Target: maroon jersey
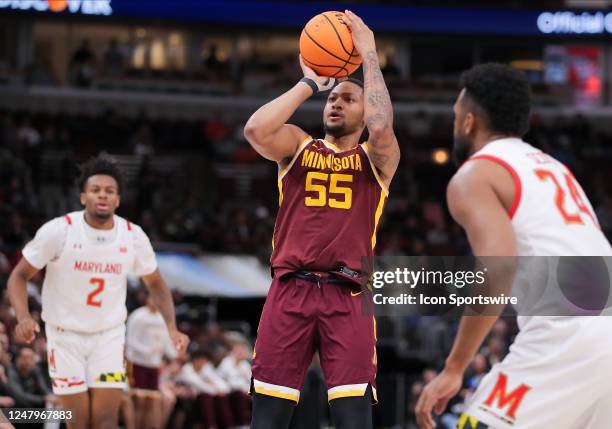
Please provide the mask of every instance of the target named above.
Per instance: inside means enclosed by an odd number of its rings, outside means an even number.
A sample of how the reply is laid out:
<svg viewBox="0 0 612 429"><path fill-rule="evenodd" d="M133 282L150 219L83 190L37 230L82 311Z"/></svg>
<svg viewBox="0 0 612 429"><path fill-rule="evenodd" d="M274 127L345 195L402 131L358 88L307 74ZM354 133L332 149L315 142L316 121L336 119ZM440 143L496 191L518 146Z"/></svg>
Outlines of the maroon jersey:
<svg viewBox="0 0 612 429"><path fill-rule="evenodd" d="M373 256L376 242L376 231L389 193L367 155L367 143L346 151L341 151L334 145L324 140L314 140L310 137L301 144L292 160L279 175L279 210L274 231L271 264L274 275L279 276L298 270L321 271L333 271L343 266L362 272L362 258Z"/></svg>

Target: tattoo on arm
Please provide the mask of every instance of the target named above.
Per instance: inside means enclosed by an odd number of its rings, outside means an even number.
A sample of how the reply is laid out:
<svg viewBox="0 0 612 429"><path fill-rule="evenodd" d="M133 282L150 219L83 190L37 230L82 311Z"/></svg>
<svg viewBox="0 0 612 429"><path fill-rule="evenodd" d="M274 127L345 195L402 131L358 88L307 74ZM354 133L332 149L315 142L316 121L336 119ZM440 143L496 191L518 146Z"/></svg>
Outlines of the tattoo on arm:
<svg viewBox="0 0 612 429"><path fill-rule="evenodd" d="M364 94L367 100L365 108L366 123L369 130L376 128L383 128L388 126L392 126L393 112L390 98L378 60L378 56L375 51L371 51L366 54L363 64L364 82Z"/></svg>

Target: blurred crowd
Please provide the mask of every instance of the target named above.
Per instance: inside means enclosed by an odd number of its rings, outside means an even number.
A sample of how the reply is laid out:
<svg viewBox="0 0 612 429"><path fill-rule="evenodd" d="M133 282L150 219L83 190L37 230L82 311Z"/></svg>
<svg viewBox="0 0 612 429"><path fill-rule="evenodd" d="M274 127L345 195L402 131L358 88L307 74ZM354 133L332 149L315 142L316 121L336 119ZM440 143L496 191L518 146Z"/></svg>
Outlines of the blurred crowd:
<svg viewBox="0 0 612 429"><path fill-rule="evenodd" d="M190 335L192 342L186 354L178 355L172 347L155 348L161 338L149 327L137 332L137 337L130 330L138 330L133 316L143 312L156 313L142 289L135 287L129 290L128 305L132 311L128 319L128 333L126 342L128 374L132 387L125 390L120 412L121 428L134 429L155 427L162 428L224 429L247 428L250 421L250 398L247 394L250 384L250 366L251 346L249 340L240 332L226 331L213 324L203 326L186 322L179 317L180 326ZM52 381L49 377L47 347L43 329L31 345L18 344L11 338L16 321L3 289L0 305L0 407L38 408L59 406L58 398L52 394ZM142 390L135 382L135 361L140 362L133 351L145 343L149 360L155 355L159 361L148 369L155 371L156 377L147 377L148 382L159 377L159 385ZM37 275L29 286L30 297L29 304L33 318L44 327L40 319L40 299L38 285L41 276ZM27 426L34 428L42 428L43 424Z"/></svg>
<svg viewBox="0 0 612 429"><path fill-rule="evenodd" d="M501 318L495 324L480 350L473 359L464 376L462 387L458 395L450 401L445 411L440 415L433 415L439 428L446 429L455 429L466 402L475 391L482 379L496 363L501 362L509 350L510 345L518 331L515 319L507 318ZM407 429L417 429L415 413L415 407L418 399L425 385L434 379L442 365L437 365L432 362L412 383L409 390L408 415L408 424Z"/></svg>
<svg viewBox="0 0 612 429"><path fill-rule="evenodd" d="M244 139L240 122L225 119L221 111L210 120L194 121L150 120L143 116L131 120L108 111L96 117L0 112L0 256L0 276L6 271L23 245L45 220L80 207L74 181L78 173L77 163L102 150L118 155L126 170L127 184L123 190L120 214L141 225L154 242L194 243L204 252L242 253L258 255L263 263L268 259L275 214L278 204L276 186L276 166L256 154ZM449 217L445 202L445 188L455 169L450 157L452 146L452 119L451 115L416 113L398 123L396 131L402 152L401 164L391 186L391 194L380 229L377 249L380 254L443 255L466 254L469 250L463 232ZM534 116L531 130L525 140L548 152L571 168L592 202L604 232L610 236L612 228L612 184L608 179L608 167L612 159L611 132L582 116L546 119ZM315 136L323 136L321 126L304 127ZM434 159L434 152L442 152L442 159Z"/></svg>
<svg viewBox="0 0 612 429"><path fill-rule="evenodd" d="M195 121L149 120L145 115L132 120L109 111L95 117L38 114L0 111L0 291L4 288L8 274L20 256L20 250L44 221L78 207L77 163L103 150L115 155L125 167L128 179L119 213L142 226L155 243L191 243L202 251L255 254L264 262L268 259L277 201L275 165L260 158L243 139L241 122L227 120L221 112L209 120ZM378 253L389 255L460 255L469 253L469 246L461 229L450 219L445 202L445 187L456 168L447 158L432 156L437 149L448 157L452 146L452 116L441 114L416 113L397 123L396 131L402 152L401 164L391 186L391 194L378 235ZM239 427L248 423L248 399L243 393L248 384L249 343L245 337L223 331L214 325L185 324L194 343L187 356L163 357L160 369L160 417L170 427ZM594 120L580 116L550 119L535 116L527 140L569 165L592 202L604 232L612 239L612 184L609 180L609 166L612 159L612 134ZM56 401L49 389L45 340L41 336L29 347L20 347L10 340L15 322L5 296L0 306L0 406L33 406ZM416 343L430 368L411 384L412 404L425 383L435 375L449 349L456 326L442 319L405 320L411 331L422 336ZM516 329L511 320L501 320L472 364L460 397L467 398L490 366L504 357ZM455 401L441 418L440 424L450 428L460 412L460 400ZM40 277L30 285L33 316L40 319L39 293ZM140 399L126 395L123 418L130 424L130 410ZM143 304L135 288L129 309ZM305 127L315 136L323 135L320 127ZM322 386L315 367L311 375L318 388ZM186 304L177 297L178 315Z"/></svg>

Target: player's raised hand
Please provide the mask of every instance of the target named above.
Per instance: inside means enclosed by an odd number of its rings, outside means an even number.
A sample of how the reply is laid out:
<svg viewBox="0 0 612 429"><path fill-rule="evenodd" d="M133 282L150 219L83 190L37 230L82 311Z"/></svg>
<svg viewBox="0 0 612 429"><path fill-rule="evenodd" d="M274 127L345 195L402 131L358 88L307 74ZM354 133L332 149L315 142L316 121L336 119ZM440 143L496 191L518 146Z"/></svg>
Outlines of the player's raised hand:
<svg viewBox="0 0 612 429"><path fill-rule="evenodd" d="M369 52L376 52L376 45L373 31L367 26L361 18L349 10L345 10L345 15L347 18L347 24L350 29L354 45L356 49L363 59L365 58Z"/></svg>
<svg viewBox="0 0 612 429"><path fill-rule="evenodd" d="M462 372L455 372L444 369L439 375L428 384L424 388L415 407L415 411L419 428L424 429L434 429L436 425L432 415L432 408L439 415L444 411L447 405L448 401L458 393L461 387L463 376Z"/></svg>
<svg viewBox="0 0 612 429"><path fill-rule="evenodd" d="M334 78L318 76L315 71L306 65L301 55L300 54L299 59L301 68L304 74L304 77L308 78L312 80L316 83L319 92L328 90L332 88L335 82Z"/></svg>
<svg viewBox="0 0 612 429"><path fill-rule="evenodd" d="M184 352L186 350L189 343L189 337L179 331L174 329L169 331L169 336L177 351L180 353Z"/></svg>
<svg viewBox="0 0 612 429"><path fill-rule="evenodd" d="M31 343L35 339L36 335L40 332L40 328L37 322L30 317L27 317L19 321L15 329L15 341L20 342Z"/></svg>

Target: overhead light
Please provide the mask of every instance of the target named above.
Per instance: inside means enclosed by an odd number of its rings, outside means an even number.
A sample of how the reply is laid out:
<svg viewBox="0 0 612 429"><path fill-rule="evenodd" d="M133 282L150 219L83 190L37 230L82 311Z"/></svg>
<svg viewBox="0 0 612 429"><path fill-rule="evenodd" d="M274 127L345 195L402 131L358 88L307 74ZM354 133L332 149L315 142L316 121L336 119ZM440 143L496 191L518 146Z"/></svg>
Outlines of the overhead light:
<svg viewBox="0 0 612 429"><path fill-rule="evenodd" d="M432 153L432 158L433 162L439 165L442 165L448 163L449 159L449 154L448 150L444 149L435 149Z"/></svg>

